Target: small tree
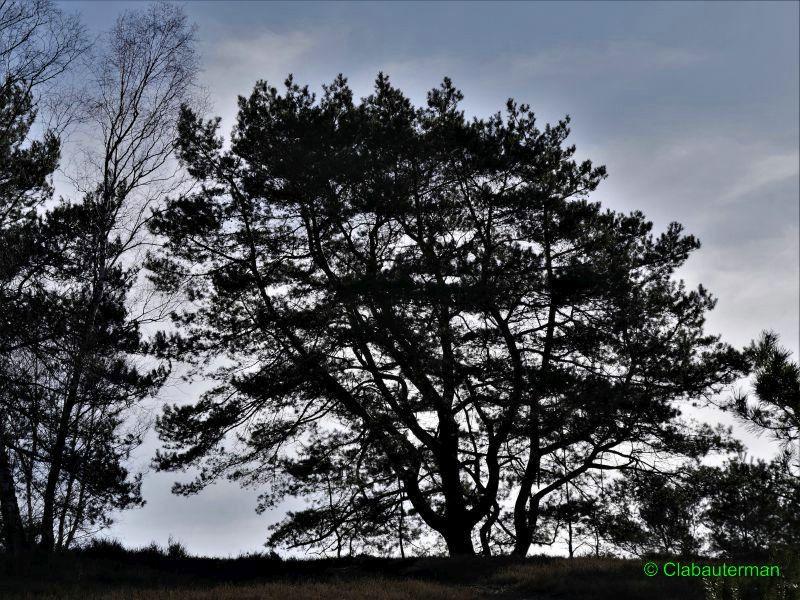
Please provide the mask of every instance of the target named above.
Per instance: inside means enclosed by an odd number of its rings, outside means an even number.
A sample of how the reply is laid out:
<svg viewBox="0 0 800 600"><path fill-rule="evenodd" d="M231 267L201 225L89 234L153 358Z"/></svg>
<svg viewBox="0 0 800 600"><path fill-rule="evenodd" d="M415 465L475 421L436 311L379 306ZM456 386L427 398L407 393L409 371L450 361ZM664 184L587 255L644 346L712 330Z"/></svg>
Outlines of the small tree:
<svg viewBox="0 0 800 600"><path fill-rule="evenodd" d="M686 465L680 471L680 475L670 475L653 471L631 472L613 483L602 507L602 525L603 535L613 547L638 556L650 554L664 554L688 557L700 555L704 542L702 523L703 506L705 498L702 474L696 469Z"/></svg>
<svg viewBox="0 0 800 600"><path fill-rule="evenodd" d="M558 539L566 543L568 556L571 558L577 554L592 554L599 557L607 545L605 537L607 516L606 511L609 501L609 486L613 491L613 482L606 483L606 472L601 470L597 472L588 472L570 482L544 499L540 513L541 529L550 531L550 539L554 544ZM537 545L543 543L537 540Z"/></svg>
<svg viewBox="0 0 800 600"><path fill-rule="evenodd" d="M402 557L408 547L418 541L421 529L418 517L409 513L407 500L402 487L382 454L375 447L367 432L360 432L353 440L342 434L314 431L299 459L283 458L281 485L272 487L270 494L263 495L260 511L272 506L285 495L307 498L311 506L300 511L290 512L286 519L271 527L270 546L302 547L336 555L360 553L372 550L384 554L395 551Z"/></svg>
<svg viewBox="0 0 800 600"><path fill-rule="evenodd" d="M782 461L746 461L741 457L727 462L722 468L705 468L702 473L708 500L703 516L709 530L709 544L712 551L727 557L743 557L766 556L770 550L781 549L797 550L800 546L800 480L787 471Z"/></svg>

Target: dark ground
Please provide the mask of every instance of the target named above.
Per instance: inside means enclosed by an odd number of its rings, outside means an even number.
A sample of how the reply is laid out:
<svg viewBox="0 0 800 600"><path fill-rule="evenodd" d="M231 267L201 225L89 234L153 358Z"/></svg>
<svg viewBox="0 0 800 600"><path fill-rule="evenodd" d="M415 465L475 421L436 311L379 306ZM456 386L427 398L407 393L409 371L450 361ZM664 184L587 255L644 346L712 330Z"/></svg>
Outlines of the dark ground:
<svg viewBox="0 0 800 600"><path fill-rule="evenodd" d="M493 598L499 600L745 600L800 600L797 557L781 557L784 579L745 578L718 580L643 575L643 561L608 558L565 559L548 557L515 558L424 558L390 559L364 557L310 560L287 560L266 556L248 556L230 559L172 556L154 547L131 552L109 547L100 550L62 554L50 557L36 556L22 560L0 559L0 599L20 598L197 599L269 599L278 598L354 600L403 600L415 598L450 600Z"/></svg>

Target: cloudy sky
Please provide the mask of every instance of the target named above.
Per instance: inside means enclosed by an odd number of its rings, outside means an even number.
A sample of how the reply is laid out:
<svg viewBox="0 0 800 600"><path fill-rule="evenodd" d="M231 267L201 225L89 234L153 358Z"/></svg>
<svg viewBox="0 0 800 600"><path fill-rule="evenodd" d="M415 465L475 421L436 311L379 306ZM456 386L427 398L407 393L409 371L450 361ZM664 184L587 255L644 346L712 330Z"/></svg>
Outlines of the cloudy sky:
<svg viewBox="0 0 800 600"><path fill-rule="evenodd" d="M744 345L766 328L775 329L787 347L798 353L800 292L799 77L800 2L560 3L279 3L185 2L185 10L198 27L203 74L213 110L228 128L233 119L237 94L248 94L257 78L280 84L288 74L316 89L342 72L358 95L367 95L377 72L383 71L416 102L448 75L465 94L464 108L469 115L487 115L501 109L508 96L532 105L540 121L553 121L569 113L579 154L607 167L610 175L593 197L616 210L642 209L660 230L674 219L704 242L681 275L691 284L704 283L720 300L707 325L734 345ZM147 473L144 486L147 507L120 516L111 533L132 546L176 537L195 553L225 555L259 549L278 514L255 515L256 493L223 482L188 500L168 494L174 475ZM64 9L79 12L95 34L107 29L121 10L143 6L136 3L67 2ZM186 401L196 393L196 386L176 386L165 389L161 401ZM151 439L139 459L144 467L157 443ZM752 452L765 455L770 448L755 439Z"/></svg>

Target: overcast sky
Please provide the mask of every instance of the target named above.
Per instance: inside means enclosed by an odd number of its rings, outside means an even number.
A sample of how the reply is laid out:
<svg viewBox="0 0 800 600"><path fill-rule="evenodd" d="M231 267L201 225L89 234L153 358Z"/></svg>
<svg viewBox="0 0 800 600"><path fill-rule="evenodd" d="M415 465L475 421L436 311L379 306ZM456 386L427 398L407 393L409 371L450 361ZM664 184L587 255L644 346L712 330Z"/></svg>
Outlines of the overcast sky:
<svg viewBox="0 0 800 600"><path fill-rule="evenodd" d="M692 286L701 282L720 299L708 322L708 329L736 346L745 345L767 327L778 332L787 347L798 353L800 312L799 43L800 2L562 3L318 3L192 2L183 5L198 28L203 69L202 81L227 132L233 120L237 94L248 94L258 78L280 85L288 73L315 89L343 72L358 96L367 95L377 73L382 70L417 103L447 75L464 93L467 114L485 116L502 108L507 97L531 104L540 121L553 121L569 113L578 154L608 167L609 177L593 196L615 210L642 209L659 230L677 220L704 243L681 274ZM195 553L223 555L261 549L267 528L280 514L255 515L256 493L223 482L188 500L168 494L175 475L147 473L143 489L147 507L121 515L110 533L128 544L164 543L171 534ZM66 2L64 9L79 12L95 34L107 29L122 9L142 7L140 3ZM160 401L188 401L196 395L197 385L165 388ZM151 439L141 453L138 466L145 466L158 442ZM752 443L757 456L770 452L764 443Z"/></svg>

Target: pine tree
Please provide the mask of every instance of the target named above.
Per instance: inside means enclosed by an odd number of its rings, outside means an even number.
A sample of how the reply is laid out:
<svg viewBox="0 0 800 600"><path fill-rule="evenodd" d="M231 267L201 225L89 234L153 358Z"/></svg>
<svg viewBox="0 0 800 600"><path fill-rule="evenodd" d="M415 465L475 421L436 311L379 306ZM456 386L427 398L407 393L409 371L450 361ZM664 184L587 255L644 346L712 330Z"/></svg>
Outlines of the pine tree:
<svg viewBox="0 0 800 600"><path fill-rule="evenodd" d="M474 553L473 533L479 525L484 543L495 529L516 554L526 554L536 535L539 502L588 470L631 465L660 450L696 455L715 445L714 431L692 429L679 420L679 402L699 398L730 381L742 369L739 354L703 331L704 315L715 303L703 287L690 291L672 275L700 244L674 223L657 237L641 213L616 214L586 199L606 175L604 168L574 160L575 148L566 144L569 119L539 129L530 107L509 101L504 114L468 121L459 107L462 96L447 78L418 109L381 74L371 95L357 104L341 75L319 97L288 79L284 93L260 81L249 98L241 98L230 150L223 150L217 121L204 121L187 108L180 119L179 155L198 184L194 192L176 197L152 221L152 231L163 238L165 251L148 260L154 280L163 291L185 290L188 308L174 315L178 333L161 335L157 349L164 355L223 367L205 369L219 384L192 405L168 408L156 425L167 446L156 461L163 470L201 464L201 477L181 489L194 492L221 475L280 472L285 463L277 459L319 426L342 430L352 439L366 430L421 521L441 535L451 555ZM500 499L508 497L514 507L510 514L500 511ZM569 470L559 467L563 452L569 453Z"/></svg>

